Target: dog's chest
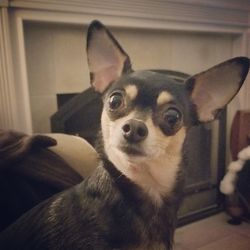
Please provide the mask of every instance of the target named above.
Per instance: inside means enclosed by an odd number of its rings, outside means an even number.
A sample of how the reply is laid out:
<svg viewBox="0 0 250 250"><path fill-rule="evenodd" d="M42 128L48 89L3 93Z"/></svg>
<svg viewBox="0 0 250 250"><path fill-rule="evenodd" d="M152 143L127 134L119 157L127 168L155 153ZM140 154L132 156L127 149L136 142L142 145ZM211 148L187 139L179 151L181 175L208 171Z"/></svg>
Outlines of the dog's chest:
<svg viewBox="0 0 250 250"><path fill-rule="evenodd" d="M120 249L129 250L170 250L166 245L171 244L174 227L171 221L167 221L164 216L157 216L153 214L149 217L145 218L143 214L139 214L137 218L134 218L133 222L131 221L129 233L130 232L135 235L134 242L135 245L131 244L127 244L126 240L122 243L126 245Z"/></svg>

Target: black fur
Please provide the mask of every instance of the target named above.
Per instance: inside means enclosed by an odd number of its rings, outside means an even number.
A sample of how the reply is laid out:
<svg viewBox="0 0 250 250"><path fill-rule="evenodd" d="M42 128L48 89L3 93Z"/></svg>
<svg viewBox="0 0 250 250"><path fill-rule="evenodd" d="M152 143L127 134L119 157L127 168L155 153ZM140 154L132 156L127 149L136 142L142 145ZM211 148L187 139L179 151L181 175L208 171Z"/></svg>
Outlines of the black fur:
<svg viewBox="0 0 250 250"><path fill-rule="evenodd" d="M156 207L144 193L117 170L108 160L104 160L104 167L98 167L93 175L77 186L50 199L42 203L20 218L16 223L11 226L0 235L0 243L1 249L66 249L96 249L100 250L113 249L133 249L143 244L144 249L153 249L154 245L158 243L164 243L167 249L171 249L175 224L176 213L180 200L180 186L176 187L171 199L166 199L160 208ZM59 199L57 206L52 203Z"/></svg>

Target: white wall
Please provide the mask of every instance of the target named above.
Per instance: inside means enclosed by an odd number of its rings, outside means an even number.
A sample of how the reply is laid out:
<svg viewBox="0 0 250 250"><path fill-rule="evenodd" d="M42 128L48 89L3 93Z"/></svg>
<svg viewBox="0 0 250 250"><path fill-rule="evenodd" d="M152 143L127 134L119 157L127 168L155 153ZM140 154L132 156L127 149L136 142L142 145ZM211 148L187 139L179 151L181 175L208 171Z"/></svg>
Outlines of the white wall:
<svg viewBox="0 0 250 250"><path fill-rule="evenodd" d="M32 117L33 128L34 132L50 132L50 123L49 118L57 109L57 105L56 94L61 93L74 93L81 92L89 86L89 76L87 70L87 65L85 53L85 38L86 29L82 27L33 23L31 24L27 23L24 28L25 34L25 43L27 59L27 64L28 78L30 98Z"/></svg>

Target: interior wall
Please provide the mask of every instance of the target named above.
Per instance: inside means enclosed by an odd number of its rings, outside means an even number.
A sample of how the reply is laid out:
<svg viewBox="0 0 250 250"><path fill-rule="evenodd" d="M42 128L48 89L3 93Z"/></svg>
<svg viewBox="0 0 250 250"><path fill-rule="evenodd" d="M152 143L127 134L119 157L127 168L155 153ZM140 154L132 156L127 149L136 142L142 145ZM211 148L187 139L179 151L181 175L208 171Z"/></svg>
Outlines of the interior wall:
<svg viewBox="0 0 250 250"><path fill-rule="evenodd" d="M24 27L25 37L25 41L29 89L32 117L33 132L43 133L50 132L50 123L49 119L52 114L56 112L57 108L57 103L56 94L61 93L74 93L81 92L89 86L89 77L87 69L87 65L85 52L86 28L82 27L74 26L53 25L44 23L25 23Z"/></svg>
<svg viewBox="0 0 250 250"><path fill-rule="evenodd" d="M56 93L73 93L80 92L89 87L89 77L85 50L86 42L86 27L74 25L62 25L43 23L27 22L24 26L28 76L31 107L32 113L33 131L41 133L50 132L50 126L49 117L57 110L56 97ZM176 70L190 74L194 74L204 70L232 56L232 47L233 37L229 35L198 33L174 32L140 29L111 29L126 51L130 56L134 69L157 68Z"/></svg>

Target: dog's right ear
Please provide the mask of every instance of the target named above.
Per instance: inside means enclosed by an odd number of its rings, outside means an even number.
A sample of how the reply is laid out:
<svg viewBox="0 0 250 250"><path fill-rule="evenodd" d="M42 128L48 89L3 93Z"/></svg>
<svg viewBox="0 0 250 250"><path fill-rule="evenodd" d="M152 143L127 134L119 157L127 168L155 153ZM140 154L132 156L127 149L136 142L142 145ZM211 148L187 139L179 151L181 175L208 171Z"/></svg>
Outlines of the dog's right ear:
<svg viewBox="0 0 250 250"><path fill-rule="evenodd" d="M131 71L131 65L129 57L106 27L98 21L93 21L90 25L88 29L87 40L87 52L88 62L90 73L90 77L91 83L95 90L101 93L114 81L119 78L122 74L126 72Z"/></svg>
<svg viewBox="0 0 250 250"><path fill-rule="evenodd" d="M242 85L248 73L249 69L249 59L246 57L236 57L231 59L217 65L205 71L195 75L190 78L186 81L186 85L187 89L191 96L191 100L195 106L199 122L208 122L214 120L221 109L225 107L238 92Z"/></svg>

